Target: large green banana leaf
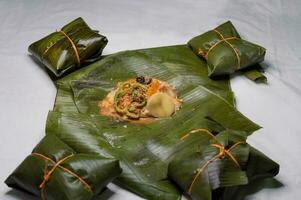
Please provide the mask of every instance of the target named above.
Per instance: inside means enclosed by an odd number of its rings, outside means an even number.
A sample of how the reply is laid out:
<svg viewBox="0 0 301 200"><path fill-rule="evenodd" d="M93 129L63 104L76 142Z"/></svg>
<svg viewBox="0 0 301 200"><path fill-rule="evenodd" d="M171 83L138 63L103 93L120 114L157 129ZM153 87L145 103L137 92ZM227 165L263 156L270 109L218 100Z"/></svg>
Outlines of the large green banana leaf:
<svg viewBox="0 0 301 200"><path fill-rule="evenodd" d="M113 85L120 81L128 78L132 78L138 75L146 75L165 80L169 79L175 87L182 85L182 82L190 81L196 84L205 86L214 91L223 93L230 90L230 84L228 78L216 81L206 77L207 73L207 66L206 62L195 55L187 45L177 45L173 46L170 46L147 49L125 51L106 56L102 59L63 78L57 81L57 85L60 85L68 83L72 80L93 80L106 81ZM226 100L233 100L230 98Z"/></svg>
<svg viewBox="0 0 301 200"><path fill-rule="evenodd" d="M120 164L123 171L116 181L119 185L147 199L180 199L180 194L176 188L167 178L167 163L161 160L150 151L145 148L144 143L147 138L151 138L152 133L147 133L144 127L125 127L121 124L110 122L101 116L93 116L71 113L66 114L54 112L50 112L48 118L46 130L47 134L54 134L67 143L78 152L94 152L103 155L104 151L110 154L120 161ZM103 140L107 140L107 145L103 145ZM132 128L132 132L128 130ZM134 134L140 132L140 134Z"/></svg>
<svg viewBox="0 0 301 200"><path fill-rule="evenodd" d="M246 68L256 64L264 60L266 50L262 47L258 45L254 44L242 39L233 25L230 21L222 24L214 29L193 38L187 43L192 49L195 53L206 60L208 64L208 68L209 76L212 77L220 75L231 74L238 70ZM249 74L246 74L247 77L253 77ZM258 76L260 72L256 72L257 76ZM255 73L252 69L253 73Z"/></svg>
<svg viewBox="0 0 301 200"><path fill-rule="evenodd" d="M53 135L48 135L35 147L31 155L28 156L5 181L8 186L20 189L39 197L42 199L53 200L89 200L101 193L105 186L121 173L121 169L118 160L111 158L106 158L96 154L96 150L88 154L88 150L81 154L77 153L74 149ZM98 147L101 147L100 142ZM49 175L49 178L45 178Z"/></svg>
<svg viewBox="0 0 301 200"><path fill-rule="evenodd" d="M191 149L186 143L182 144L179 140L180 135L194 128L204 127L217 132L225 128L241 130L250 134L260 127L245 117L235 108L233 94L230 87L229 79L217 80L211 80L207 74L206 62L197 56L185 45L176 45L178 46L162 47L149 49L126 51L110 55L57 81L58 90L54 108L54 112L50 112L48 119L46 133L55 134L79 152L96 152L103 156L104 152L120 160L123 171L115 182L121 186L147 199L179 199L181 195L175 186L168 179L167 174L168 164L172 157L182 148ZM175 86L179 97L184 100L183 106L173 117L155 121L151 124L143 125L113 121L99 114L98 103L119 81L123 81L139 75L147 75L167 82ZM104 148L97 143L103 143L105 140L109 144Z"/></svg>
<svg viewBox="0 0 301 200"><path fill-rule="evenodd" d="M58 88L58 93L55 105L54 110L62 112L69 109L75 110L71 102L74 102L78 111L85 114L100 113L97 104L119 81L123 81L141 75L150 76L167 82L176 87L178 97L184 100L182 108L172 119L179 117L193 109L196 114L196 118L208 117L228 128L245 131L251 133L261 127L252 122L240 113L234 106L234 97L230 87L229 80L225 79L216 81L210 79L207 75L206 62L200 59L185 45L180 46L162 47L150 49L127 51L114 54L106 57L85 68L81 69L62 79L57 82Z"/></svg>
<svg viewBox="0 0 301 200"><path fill-rule="evenodd" d="M83 66L93 62L100 58L103 50L106 45L108 41L106 37L100 34L96 31L91 30L89 26L85 22L82 18L77 18L63 27L60 31L55 32L31 44L28 49L30 53L47 67L54 75L58 77L71 72Z"/></svg>
<svg viewBox="0 0 301 200"><path fill-rule="evenodd" d="M48 118L47 126L46 130L47 134L54 134L80 153L87 152L103 155L104 151L119 159L123 172L115 181L119 185L147 199L180 199L180 193L168 178L168 166L171 160L199 151L202 145L207 145L211 141L206 137L196 135L191 139L183 141L180 138L188 126L192 128L201 127L215 132L224 129L208 119L199 120L198 122L188 120L180 126L175 126L173 121L149 124L142 127L132 124L108 121L104 117L97 115L92 115L69 113L50 112ZM237 190L234 186L238 187L240 185L263 177L274 176L278 173L278 165L257 151L250 149L250 155L243 153L244 159L239 156L240 152L233 153L240 161L245 160L247 155L249 161L241 162L247 172L248 176L243 173L238 174L240 178L229 176L229 173L220 178L226 182L217 190L207 190L206 193L202 193L202 197L211 196L217 194L220 199L232 199L227 197L232 194L232 190ZM193 163L191 159L184 165L193 168ZM212 173L217 175L219 170L213 169ZM215 184L219 184L222 180L216 179ZM231 166L232 163L226 162L225 166ZM107 140L107 145L103 145L104 140ZM192 117L189 112L186 118ZM233 169L230 167L224 167L227 169ZM232 186L226 188L222 186ZM194 168L191 172L193 174Z"/></svg>

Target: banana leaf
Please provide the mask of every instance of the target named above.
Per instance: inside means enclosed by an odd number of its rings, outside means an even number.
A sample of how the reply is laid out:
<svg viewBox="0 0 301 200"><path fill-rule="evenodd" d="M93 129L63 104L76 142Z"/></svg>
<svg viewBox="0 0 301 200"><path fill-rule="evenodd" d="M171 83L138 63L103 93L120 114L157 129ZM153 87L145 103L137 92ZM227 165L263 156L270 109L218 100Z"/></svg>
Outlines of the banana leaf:
<svg viewBox="0 0 301 200"><path fill-rule="evenodd" d="M113 181L117 184L147 199L180 199L180 193L169 179L167 172L169 163L176 158L198 151L200 151L200 147L208 145L210 141L208 137L195 135L193 138L182 141L179 138L185 133L187 125L192 128L201 127L210 130L215 133L224 129L208 119L199 120L198 122L188 120L180 126L174 126L173 121L149 124L142 127L127 123L109 122L104 117L97 115L92 115L69 113L50 112L48 118L46 130L47 134L57 136L77 151L83 153L88 150L91 153L112 148L110 152L115 158L120 160L120 164L123 170L122 174ZM244 176L238 180L234 179L229 187L218 188L203 195L215 195L222 199L231 199L232 195L232 191L237 191L240 184L246 184L248 180L252 181L256 179L274 176L278 173L278 165L256 150L252 150L248 153L249 148L254 149L248 146L245 148L241 148L233 153L241 162L247 172L247 178L244 172L235 176ZM225 136L245 139L247 133L233 132ZM104 138L109 145L102 145L98 147L99 141L103 141ZM185 164L188 166L193 166L194 161L190 160ZM231 167L226 168L230 177L236 174L228 171ZM187 113L187 119L193 118L190 113ZM246 155L248 155L248 162L242 162L246 159ZM225 179L225 180L224 187L229 180ZM226 143L227 140L222 138ZM220 178L225 178L225 175Z"/></svg>
<svg viewBox="0 0 301 200"><path fill-rule="evenodd" d="M261 152L254 148L250 146L250 150L247 168L245 170L247 174L248 178L248 184L239 186L220 188L216 190L212 193L213 198L220 197L217 199L224 200L229 199L234 200L238 200L245 199L246 195L252 194L264 188L278 188L284 185L272 178L279 173L279 165L265 155Z"/></svg>
<svg viewBox="0 0 301 200"><path fill-rule="evenodd" d="M187 43L195 53L207 61L208 65L208 73L210 77L213 77L227 74L231 74L238 70L247 68L260 62L264 60L266 49L260 46L242 39L233 25L230 21L229 21L219 26L214 29L193 38ZM248 74L247 77L251 77ZM259 72L257 72L258 77Z"/></svg>
<svg viewBox="0 0 301 200"><path fill-rule="evenodd" d="M175 187L167 178L167 171L168 161L178 150L174 148L178 138L177 133L181 134L186 131L201 124L212 129L221 130L224 126L228 128L242 130L250 134L260 127L245 117L235 108L234 99L228 79L214 81L207 76L206 62L200 59L185 45L173 46L139 50L126 51L110 55L57 81L58 90L53 113L49 114L46 132L56 134L79 152L84 152L91 147L92 141L105 140L110 144L118 139L118 144L110 148L114 150L111 155L120 161L123 172L115 182L121 186L147 199L180 199L180 194ZM145 75L157 78L176 86L179 98L184 99L184 104L177 114L171 118L160 120L148 125L136 125L125 122L117 122L99 115L98 102L119 82L139 75ZM145 151L145 145L149 146L150 150ZM134 163L144 163L141 167ZM86 133L92 139L87 139ZM162 146L157 151L156 146ZM92 151L98 148L93 146ZM170 135L165 134L170 131ZM138 133L131 135L128 133ZM156 136L160 139L155 140ZM80 145L76 145L80 141Z"/></svg>
<svg viewBox="0 0 301 200"><path fill-rule="evenodd" d="M91 153L102 154L104 151L119 160L122 170L122 174L114 181L119 185L147 199L180 199L181 195L175 186L170 181L166 179L167 163L160 160L150 151L147 150L144 145L145 139L151 136L145 132L142 133L143 127L133 127L132 132L120 124L108 121L101 116L96 116L71 113L66 114L55 112L50 112L48 116L46 131L47 134L51 135L55 135L61 139L81 154L87 151ZM103 141L106 141L107 145L102 145ZM140 130L141 134L138 135L133 133L139 133Z"/></svg>
<svg viewBox="0 0 301 200"><path fill-rule="evenodd" d="M244 116L235 108L233 92L231 90L230 84L228 79L218 80L217 81L210 79L207 75L206 67L206 62L200 59L185 45L179 45L177 46L161 47L157 48L127 51L117 53L106 57L99 61L94 63L88 67L81 69L58 81L57 84L60 92L64 93L65 96L57 95L54 111L64 112L66 104L74 110L77 108L78 112L88 114L98 114L99 110L97 105L117 83L140 75L149 76L165 81L176 87L178 97L184 101L183 106L175 116L170 119L171 120L193 110L197 113L196 119L207 117L227 128L246 131L250 134L261 127L248 119ZM70 103L59 100L62 98ZM70 105L74 102L75 107ZM66 97L69 92L69 98Z"/></svg>
<svg viewBox="0 0 301 200"><path fill-rule="evenodd" d="M75 106L73 96L72 91L69 85L67 84L63 85L62 83L60 86L57 86L57 91L55 99L55 103L54 106L53 111L64 112L68 113L71 112L71 113L73 112L77 113L78 111L77 107Z"/></svg>
<svg viewBox="0 0 301 200"><path fill-rule="evenodd" d="M202 130L199 132L195 132L194 138L191 134L187 140L200 140L197 150L185 152L178 156L170 162L168 172L169 177L178 184L185 193L189 195L191 199L205 200L218 199L235 199L235 194L231 194L231 191L238 191L240 187L245 187L254 184L254 181L269 177L273 177L279 173L279 165L246 143L246 134L243 132L239 132L231 130L226 130L221 132L217 135L213 136ZM219 144L227 150L228 149L229 154L220 154L223 150L217 148L216 144ZM207 141L203 139L207 137Z"/></svg>
<svg viewBox="0 0 301 200"><path fill-rule="evenodd" d="M75 70L90 63L94 62L100 58L103 50L106 45L108 41L106 37L91 29L85 22L82 18L78 18L64 26L61 30L53 33L31 44L28 49L30 53L48 68L55 76L59 77Z"/></svg>
<svg viewBox="0 0 301 200"><path fill-rule="evenodd" d="M188 90L181 91L181 88L178 89L179 96L184 102L180 110L173 116L168 119L171 121L177 121L181 122L186 120L184 117L187 112L193 112L195 120L205 118L209 118L220 124L225 127L238 129L246 131L250 134L259 128L258 126L246 118L240 113L232 106L222 98L204 88L205 87L196 86L195 88L191 88L187 91ZM106 82L94 81L71 81L70 83L73 93L73 97L75 105L80 113L87 114L99 114L98 102L100 102L112 88Z"/></svg>
<svg viewBox="0 0 301 200"><path fill-rule="evenodd" d="M10 187L22 190L44 199L51 200L89 200L100 194L108 183L121 173L121 169L119 163L116 159L103 157L94 153L92 154L80 154L68 145L53 135L49 135L44 137L40 143L36 146L32 152L16 169L6 180L5 183Z"/></svg>
<svg viewBox="0 0 301 200"><path fill-rule="evenodd" d="M267 81L267 77L263 74L264 72L264 71L261 65L259 64L255 64L255 65L251 67L253 68L249 68L241 70L242 74L250 80L251 80L257 83L265 83L266 85Z"/></svg>
<svg viewBox="0 0 301 200"><path fill-rule="evenodd" d="M167 175L168 163L171 158L176 155L179 149L189 146L190 150L190 144L183 144L177 145L179 136L183 131L183 127L179 126L175 129L173 123L165 124L157 123L159 124L146 125L142 127L125 123L118 123L110 121L103 117L98 115L91 115L68 113L50 112L48 118L46 130L47 134L55 135L64 141L78 152L83 153L87 151L90 153L102 151L106 151L119 160L123 171L121 175L114 181L118 185L135 193L146 199L180 199L181 194L173 184L168 179ZM212 129L216 129L216 125L209 120L204 119L203 122L198 121L197 125ZM105 139L108 145L97 145ZM188 123L192 125L192 122L185 122ZM174 130L169 133L168 130Z"/></svg>

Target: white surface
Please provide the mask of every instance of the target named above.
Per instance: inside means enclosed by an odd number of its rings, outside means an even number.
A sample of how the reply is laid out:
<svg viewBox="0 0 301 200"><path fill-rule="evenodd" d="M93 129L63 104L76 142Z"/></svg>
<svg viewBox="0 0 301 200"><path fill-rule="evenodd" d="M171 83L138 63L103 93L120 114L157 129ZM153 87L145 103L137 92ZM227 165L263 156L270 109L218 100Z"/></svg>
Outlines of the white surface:
<svg viewBox="0 0 301 200"><path fill-rule="evenodd" d="M191 37L201 33L227 20L231 20L243 37L251 41L258 43L267 48L266 62L271 66L267 71L269 85L257 85L242 77L235 77L232 81L232 86L236 96L239 110L251 119L265 127L250 137L249 142L256 147L264 152L281 165L281 172L276 178L285 185L278 189L265 189L247 199L266 200L301 199L301 147L300 143L301 139L301 78L301 1L295 0L260 0L256 1L224 0L194 1L190 0L164 1L145 1L137 0L116 2L108 0L104 1L52 1L30 0L26 1L0 0L0 125L1 129L0 146L0 199L33 199L20 192L10 190L3 182L4 180L26 156L43 136L46 119L48 110L52 109L56 90L54 85L45 72L31 60L27 52L27 48L30 43L52 32L77 17L82 16L92 28L99 30L108 37L109 42L103 53L107 54L122 50L142 48L186 43ZM109 199L141 199L136 196L114 186L109 186L114 192L108 195Z"/></svg>

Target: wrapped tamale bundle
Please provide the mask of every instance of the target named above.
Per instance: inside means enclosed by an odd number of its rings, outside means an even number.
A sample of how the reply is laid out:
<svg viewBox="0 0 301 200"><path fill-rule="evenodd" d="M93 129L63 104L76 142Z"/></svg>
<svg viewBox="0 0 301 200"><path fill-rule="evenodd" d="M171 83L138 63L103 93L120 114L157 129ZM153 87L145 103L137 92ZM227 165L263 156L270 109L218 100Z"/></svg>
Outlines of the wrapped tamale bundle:
<svg viewBox="0 0 301 200"><path fill-rule="evenodd" d="M238 70L246 68L260 62L264 60L265 52L266 52L265 48L255 44L242 39L233 25L230 21L229 21L212 30L191 39L188 44L196 54L203 58L207 61L208 67L208 72L210 77L214 77L214 76L231 74Z"/></svg>
<svg viewBox="0 0 301 200"><path fill-rule="evenodd" d="M180 187L191 199L202 200L220 199L231 199L226 195L231 193L230 190L234 190L235 187L251 184L258 179L272 177L278 174L279 169L279 165L246 143L246 133L230 130L226 130L221 132L215 136L212 133L205 129L194 129L186 134L180 139L185 140L194 140L198 139L203 142L200 143L197 150L191 151L185 151L182 153L169 164L168 174L171 179L180 186ZM204 141L207 136L208 141L207 145ZM194 136L191 136L199 133L199 136Z"/></svg>
<svg viewBox="0 0 301 200"><path fill-rule="evenodd" d="M73 71L89 63L93 62L101 57L102 52L108 41L106 37L91 29L85 22L82 18L78 18L66 25L60 30L53 33L31 44L28 49L30 53L47 67L54 75L58 77L62 75Z"/></svg>
<svg viewBox="0 0 301 200"><path fill-rule="evenodd" d="M55 136L51 135L45 137L34 149L33 151L6 180L5 183L10 187L25 191L39 197L43 200L89 200L102 192L106 185L121 173L118 160L103 157L95 154L78 154L70 147Z"/></svg>

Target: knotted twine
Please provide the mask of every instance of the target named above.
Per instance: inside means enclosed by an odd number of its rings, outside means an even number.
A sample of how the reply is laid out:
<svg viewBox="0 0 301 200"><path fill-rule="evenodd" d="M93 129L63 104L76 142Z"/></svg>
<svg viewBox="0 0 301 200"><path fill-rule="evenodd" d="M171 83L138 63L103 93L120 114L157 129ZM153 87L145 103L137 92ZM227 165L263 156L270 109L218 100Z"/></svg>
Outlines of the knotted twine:
<svg viewBox="0 0 301 200"><path fill-rule="evenodd" d="M216 143L215 144L211 144L210 146L215 147L218 149L219 149L219 153L210 159L206 161L204 165L200 166L197 170L197 172L188 188L188 194L191 195L192 190L195 183L198 178L202 173L208 166L211 163L218 159L222 159L226 157L227 156L229 156L233 162L234 162L237 167L240 167L238 160L233 156L231 152L234 148L240 144L245 144L245 142L243 141L236 142L236 143L232 145L229 149L226 149L211 132L206 129L195 129L187 133L179 139L183 140L190 136L193 133L205 133L207 134L214 139Z"/></svg>
<svg viewBox="0 0 301 200"><path fill-rule="evenodd" d="M91 186L78 175L77 174L62 166L60 165L64 162L75 155L72 154L67 156L56 162L50 158L42 154L33 152L32 154L41 158L45 161L45 165L44 172L43 180L39 186L39 187L41 191L41 198L42 200L46 200L45 194L44 192L46 185L46 184L49 180L51 176L57 168L59 168L65 172L71 175L79 180L89 192L93 193ZM50 162L54 165L50 171L48 171L48 162Z"/></svg>
<svg viewBox="0 0 301 200"><path fill-rule="evenodd" d="M207 52L205 52L200 48L199 47L198 54L200 55L206 59L207 61L209 53L217 46L223 42L227 43L233 51L235 53L237 61L237 69L241 68L240 67L240 57L237 51L234 47L229 41L229 40L240 39L236 37L231 37L225 38L220 32L215 29L212 30L217 33L221 39L217 42L211 46Z"/></svg>

